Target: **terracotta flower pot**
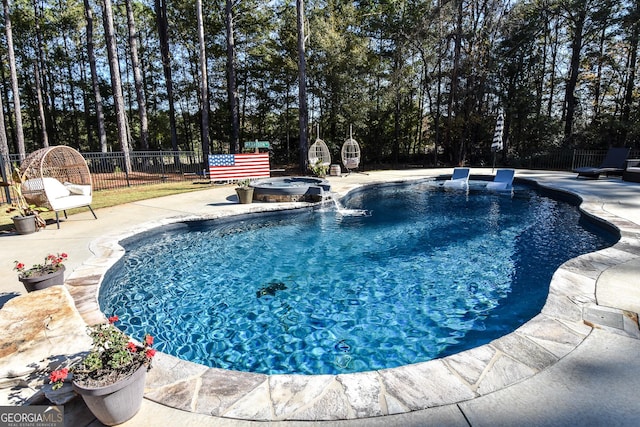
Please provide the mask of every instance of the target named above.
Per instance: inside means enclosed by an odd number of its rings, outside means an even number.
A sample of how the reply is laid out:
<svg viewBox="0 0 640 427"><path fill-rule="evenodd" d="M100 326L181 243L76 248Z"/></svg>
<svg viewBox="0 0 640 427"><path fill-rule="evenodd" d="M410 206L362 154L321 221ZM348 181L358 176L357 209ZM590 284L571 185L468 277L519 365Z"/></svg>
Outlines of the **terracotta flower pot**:
<svg viewBox="0 0 640 427"><path fill-rule="evenodd" d="M129 377L127 377L108 386L93 388L80 385L74 381L72 386L76 392L81 395L85 403L97 419L104 424L110 426L120 424L132 418L140 409L144 395L144 388L147 370L147 366L143 365Z"/></svg>
<svg viewBox="0 0 640 427"><path fill-rule="evenodd" d="M59 269L52 273L42 275L25 277L20 277L18 278L23 284L28 292L31 292L47 288L51 286L62 285L64 284L64 276L65 268L63 264Z"/></svg>

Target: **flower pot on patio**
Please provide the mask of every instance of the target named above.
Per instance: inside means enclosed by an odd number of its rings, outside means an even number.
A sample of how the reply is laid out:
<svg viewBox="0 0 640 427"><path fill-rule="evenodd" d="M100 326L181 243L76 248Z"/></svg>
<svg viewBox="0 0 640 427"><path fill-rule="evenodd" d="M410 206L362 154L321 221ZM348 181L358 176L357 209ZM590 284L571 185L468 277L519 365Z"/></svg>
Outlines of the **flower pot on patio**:
<svg viewBox="0 0 640 427"><path fill-rule="evenodd" d="M56 271L43 273L38 275L31 275L27 277L23 277L19 276L18 278L24 285L27 292L31 292L47 288L51 286L62 285L64 284L64 276L65 268L62 264Z"/></svg>
<svg viewBox="0 0 640 427"><path fill-rule="evenodd" d="M36 218L35 215L29 215L27 216L16 216L12 218L17 233L22 235L26 234L30 234L36 232L37 230Z"/></svg>
<svg viewBox="0 0 640 427"><path fill-rule="evenodd" d="M243 204L248 204L252 203L253 195L254 190L253 187L239 187L235 189L240 203Z"/></svg>
<svg viewBox="0 0 640 427"><path fill-rule="evenodd" d="M53 390L60 389L71 371L73 374L72 385L75 392L81 395L86 405L100 422L106 425L115 425L123 423L132 418L139 410L142 404L147 369L151 369L151 361L156 352L152 347L153 337L146 333L142 345L136 344L123 332L113 324L118 321L118 316L110 316L107 323L100 323L89 327L89 335L93 342L91 350L79 361L69 367L67 361L61 369L50 372L49 379Z"/></svg>
<svg viewBox="0 0 640 427"><path fill-rule="evenodd" d="M91 387L73 382L73 387L76 392L81 395L85 403L97 419L102 423L109 426L120 424L132 418L139 410L141 406L144 394L144 388L147 370L147 366L143 364L131 375L121 380L109 385L102 387Z"/></svg>

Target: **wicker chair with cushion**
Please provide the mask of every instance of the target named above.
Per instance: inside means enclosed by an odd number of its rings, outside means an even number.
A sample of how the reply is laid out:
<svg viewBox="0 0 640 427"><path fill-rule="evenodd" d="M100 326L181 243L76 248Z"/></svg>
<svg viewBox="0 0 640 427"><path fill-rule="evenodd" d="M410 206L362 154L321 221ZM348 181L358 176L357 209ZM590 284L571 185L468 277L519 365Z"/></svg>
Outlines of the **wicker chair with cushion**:
<svg viewBox="0 0 640 427"><path fill-rule="evenodd" d="M95 219L97 218L91 206L92 200L92 183L90 171L84 158L79 152L69 146L52 146L35 151L25 158L20 168L25 177L21 187L25 198L29 203L55 211L57 227L60 228L59 214L61 210L67 218L66 210L71 208L88 207Z"/></svg>
<svg viewBox="0 0 640 427"><path fill-rule="evenodd" d="M317 139L311 146L308 151L308 157L309 165L314 166L322 166L328 168L331 162L331 156L328 148L325 142L321 139Z"/></svg>
<svg viewBox="0 0 640 427"><path fill-rule="evenodd" d="M360 163L360 159L361 153L359 145L357 141L352 138L348 138L344 143L342 147L341 152L342 163L349 173L358 168Z"/></svg>

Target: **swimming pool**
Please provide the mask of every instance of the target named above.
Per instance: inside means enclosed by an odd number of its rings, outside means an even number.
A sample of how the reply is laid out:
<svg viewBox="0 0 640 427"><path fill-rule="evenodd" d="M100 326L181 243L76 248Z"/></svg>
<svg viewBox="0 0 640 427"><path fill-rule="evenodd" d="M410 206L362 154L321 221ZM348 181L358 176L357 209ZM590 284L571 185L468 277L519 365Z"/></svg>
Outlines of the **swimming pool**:
<svg viewBox="0 0 640 427"><path fill-rule="evenodd" d="M377 187L358 193L343 202L349 207L373 210L372 217L343 218L332 212L305 211L292 214L236 218L228 220L177 224L124 242L128 255L106 275L99 300L106 315L119 314L129 334L140 337L146 330L154 335L161 351L206 365L265 373L328 373L351 372L391 367L439 357L479 345L508 333L538 313L545 299L551 275L564 260L610 245L616 238L580 227L576 208L543 196L530 189L519 189L513 197L476 191L468 193L445 192L422 183L407 186ZM564 239L553 242L554 234Z"/></svg>

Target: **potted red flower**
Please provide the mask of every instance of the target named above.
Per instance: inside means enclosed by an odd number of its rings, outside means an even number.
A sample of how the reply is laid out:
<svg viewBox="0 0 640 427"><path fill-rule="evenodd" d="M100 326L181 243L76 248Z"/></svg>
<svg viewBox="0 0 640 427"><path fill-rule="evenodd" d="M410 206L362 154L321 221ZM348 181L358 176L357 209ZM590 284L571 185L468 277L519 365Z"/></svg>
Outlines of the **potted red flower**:
<svg viewBox="0 0 640 427"><path fill-rule="evenodd" d="M117 315L108 319L110 323L100 324L89 328L89 333L93 341L92 349L78 364L70 369L66 367L52 372L48 377L54 389L60 388L71 371L73 374L72 383L74 391L81 395L87 406L101 423L108 425L120 424L132 418L139 410L142 403L146 373L151 367L151 361L156 351L152 348L153 336L146 335L143 343L139 344L134 342L113 324L118 321Z"/></svg>
<svg viewBox="0 0 640 427"><path fill-rule="evenodd" d="M27 269L24 263L15 260L14 270L18 271L18 278L23 284L28 292L44 289L51 286L60 285L64 285L64 275L65 267L63 263L69 256L65 253L60 253L56 254L50 254L45 257L44 263L40 264L34 264L31 268Z"/></svg>

